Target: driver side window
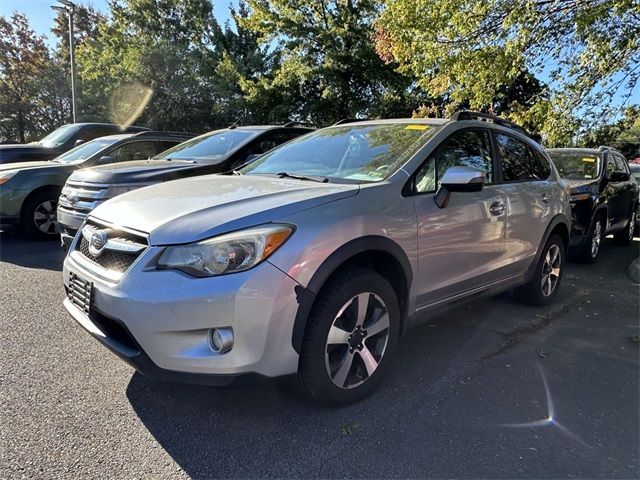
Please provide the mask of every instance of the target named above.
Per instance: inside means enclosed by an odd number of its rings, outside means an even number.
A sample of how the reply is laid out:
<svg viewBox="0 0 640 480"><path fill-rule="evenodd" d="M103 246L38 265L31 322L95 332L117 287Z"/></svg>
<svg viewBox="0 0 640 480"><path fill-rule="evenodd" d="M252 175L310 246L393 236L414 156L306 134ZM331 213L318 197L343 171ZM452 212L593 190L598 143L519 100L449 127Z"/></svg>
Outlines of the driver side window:
<svg viewBox="0 0 640 480"><path fill-rule="evenodd" d="M487 185L493 182L493 166L491 154L489 135L487 130L462 130L454 133L443 142L421 167L415 176L414 191L418 193L435 192L439 185L439 180L447 169L454 166L465 166L485 170L487 178Z"/></svg>

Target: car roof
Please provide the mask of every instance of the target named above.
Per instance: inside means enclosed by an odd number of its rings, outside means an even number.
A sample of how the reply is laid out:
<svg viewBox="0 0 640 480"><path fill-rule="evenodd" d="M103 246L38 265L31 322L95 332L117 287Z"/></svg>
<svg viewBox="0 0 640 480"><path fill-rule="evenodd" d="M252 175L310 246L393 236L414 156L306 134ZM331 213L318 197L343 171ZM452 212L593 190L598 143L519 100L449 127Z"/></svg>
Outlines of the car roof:
<svg viewBox="0 0 640 480"><path fill-rule="evenodd" d="M395 124L420 124L436 126L441 126L451 121L451 119L435 118L394 118L392 119L359 120L354 120L336 125L332 125L331 127L337 126L338 127L348 125L366 125Z"/></svg>
<svg viewBox="0 0 640 480"><path fill-rule="evenodd" d="M574 147L576 148L551 148L545 149L546 152L551 153L565 153L586 154L600 156L606 152L606 150L601 150L594 148L580 148Z"/></svg>
<svg viewBox="0 0 640 480"><path fill-rule="evenodd" d="M227 127L227 129L232 130L240 130L261 131L259 132L277 129L285 129L306 130L310 131L314 130L314 128L306 126L295 125L291 126L277 125L241 125L237 126ZM225 130L224 129L216 129L219 130Z"/></svg>

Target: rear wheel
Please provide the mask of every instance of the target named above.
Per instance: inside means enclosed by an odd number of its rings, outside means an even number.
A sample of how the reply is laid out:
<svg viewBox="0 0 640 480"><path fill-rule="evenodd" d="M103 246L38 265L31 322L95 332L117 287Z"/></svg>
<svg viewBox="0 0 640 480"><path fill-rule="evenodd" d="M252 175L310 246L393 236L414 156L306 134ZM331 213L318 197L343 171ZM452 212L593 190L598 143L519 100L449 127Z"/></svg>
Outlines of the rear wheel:
<svg viewBox="0 0 640 480"><path fill-rule="evenodd" d="M625 229L615 233L614 238L615 242L620 245L627 245L631 244L634 236L636 219L637 211L634 209L631 214L628 225Z"/></svg>
<svg viewBox="0 0 640 480"><path fill-rule="evenodd" d="M23 207L21 217L21 225L27 236L33 239L48 239L52 240L58 238L59 231L57 219L57 205L59 193L51 190L46 190L37 193L28 199Z"/></svg>
<svg viewBox="0 0 640 480"><path fill-rule="evenodd" d="M535 305L544 305L550 303L556 295L561 282L564 266L565 247L561 238L557 235L553 235L548 240L543 250L533 275L528 283L516 289L516 293L523 302Z"/></svg>
<svg viewBox="0 0 640 480"><path fill-rule="evenodd" d="M305 332L299 366L298 379L302 389L307 395L320 404L333 406L350 404L366 397L377 387L387 368L388 361L395 349L398 340L400 317L400 311L395 291L383 277L373 271L355 268L336 277L321 292L312 310Z"/></svg>

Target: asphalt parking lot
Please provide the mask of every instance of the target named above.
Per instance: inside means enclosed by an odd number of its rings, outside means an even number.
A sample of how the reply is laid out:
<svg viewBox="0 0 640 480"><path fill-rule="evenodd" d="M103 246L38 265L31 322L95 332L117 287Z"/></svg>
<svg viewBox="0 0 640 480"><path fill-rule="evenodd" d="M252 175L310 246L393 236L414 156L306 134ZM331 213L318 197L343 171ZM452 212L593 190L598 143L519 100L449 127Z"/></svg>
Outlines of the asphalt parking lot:
<svg viewBox="0 0 640 480"><path fill-rule="evenodd" d="M608 239L595 266L568 264L559 298L553 306L540 309L521 305L507 294L462 307L410 332L398 352L393 374L373 397L344 409L324 409L308 402L287 381L244 384L222 389L159 383L137 374L91 338L68 317L61 303L64 297L60 272L63 255L55 242L29 242L13 228L0 232L0 291L1 477L147 477L251 478L255 477L546 478L640 478L639 453L639 287L623 274L630 261L640 253L640 241L622 249Z"/></svg>

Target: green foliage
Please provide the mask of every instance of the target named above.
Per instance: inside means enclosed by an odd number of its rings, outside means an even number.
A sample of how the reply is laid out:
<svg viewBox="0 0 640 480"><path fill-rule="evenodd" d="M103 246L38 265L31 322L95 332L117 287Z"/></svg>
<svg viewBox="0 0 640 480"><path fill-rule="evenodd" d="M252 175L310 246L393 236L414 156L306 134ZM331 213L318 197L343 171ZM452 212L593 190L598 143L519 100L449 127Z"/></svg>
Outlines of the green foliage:
<svg viewBox="0 0 640 480"><path fill-rule="evenodd" d="M409 89L411 81L394 70L394 65L385 64L376 53L371 39L373 34L372 22L379 12L379 2L372 0L320 0L312 2L301 0L248 0L251 14L240 21L240 25L257 32L262 43L271 46L273 67L264 75L254 78L242 78L241 85L253 109L268 113L267 120L280 120L291 118L326 124L342 118L407 115L419 105L418 98L413 97Z"/></svg>
<svg viewBox="0 0 640 480"><path fill-rule="evenodd" d="M550 99L540 98L541 105L531 104L529 118L539 118L543 123L537 126L553 143L567 137L565 132L577 126L570 114L579 112L586 124L613 112L608 100L621 90L630 95L640 76L640 8L636 0L577 0L563 1L529 0L384 0L385 8L376 22L376 49L384 60L398 62L400 71L411 76L432 95L449 95L454 103L467 103L473 108L488 108L500 90L528 70L536 72L551 68L552 77L559 86ZM539 113L545 110L555 113L561 110L564 118L543 118Z"/></svg>
<svg viewBox="0 0 640 480"><path fill-rule="evenodd" d="M619 150L629 159L640 158L640 106L634 106L626 109L622 118L611 124L603 125L588 132L580 139L579 143L584 146L589 147L597 147L603 145L611 146Z"/></svg>

